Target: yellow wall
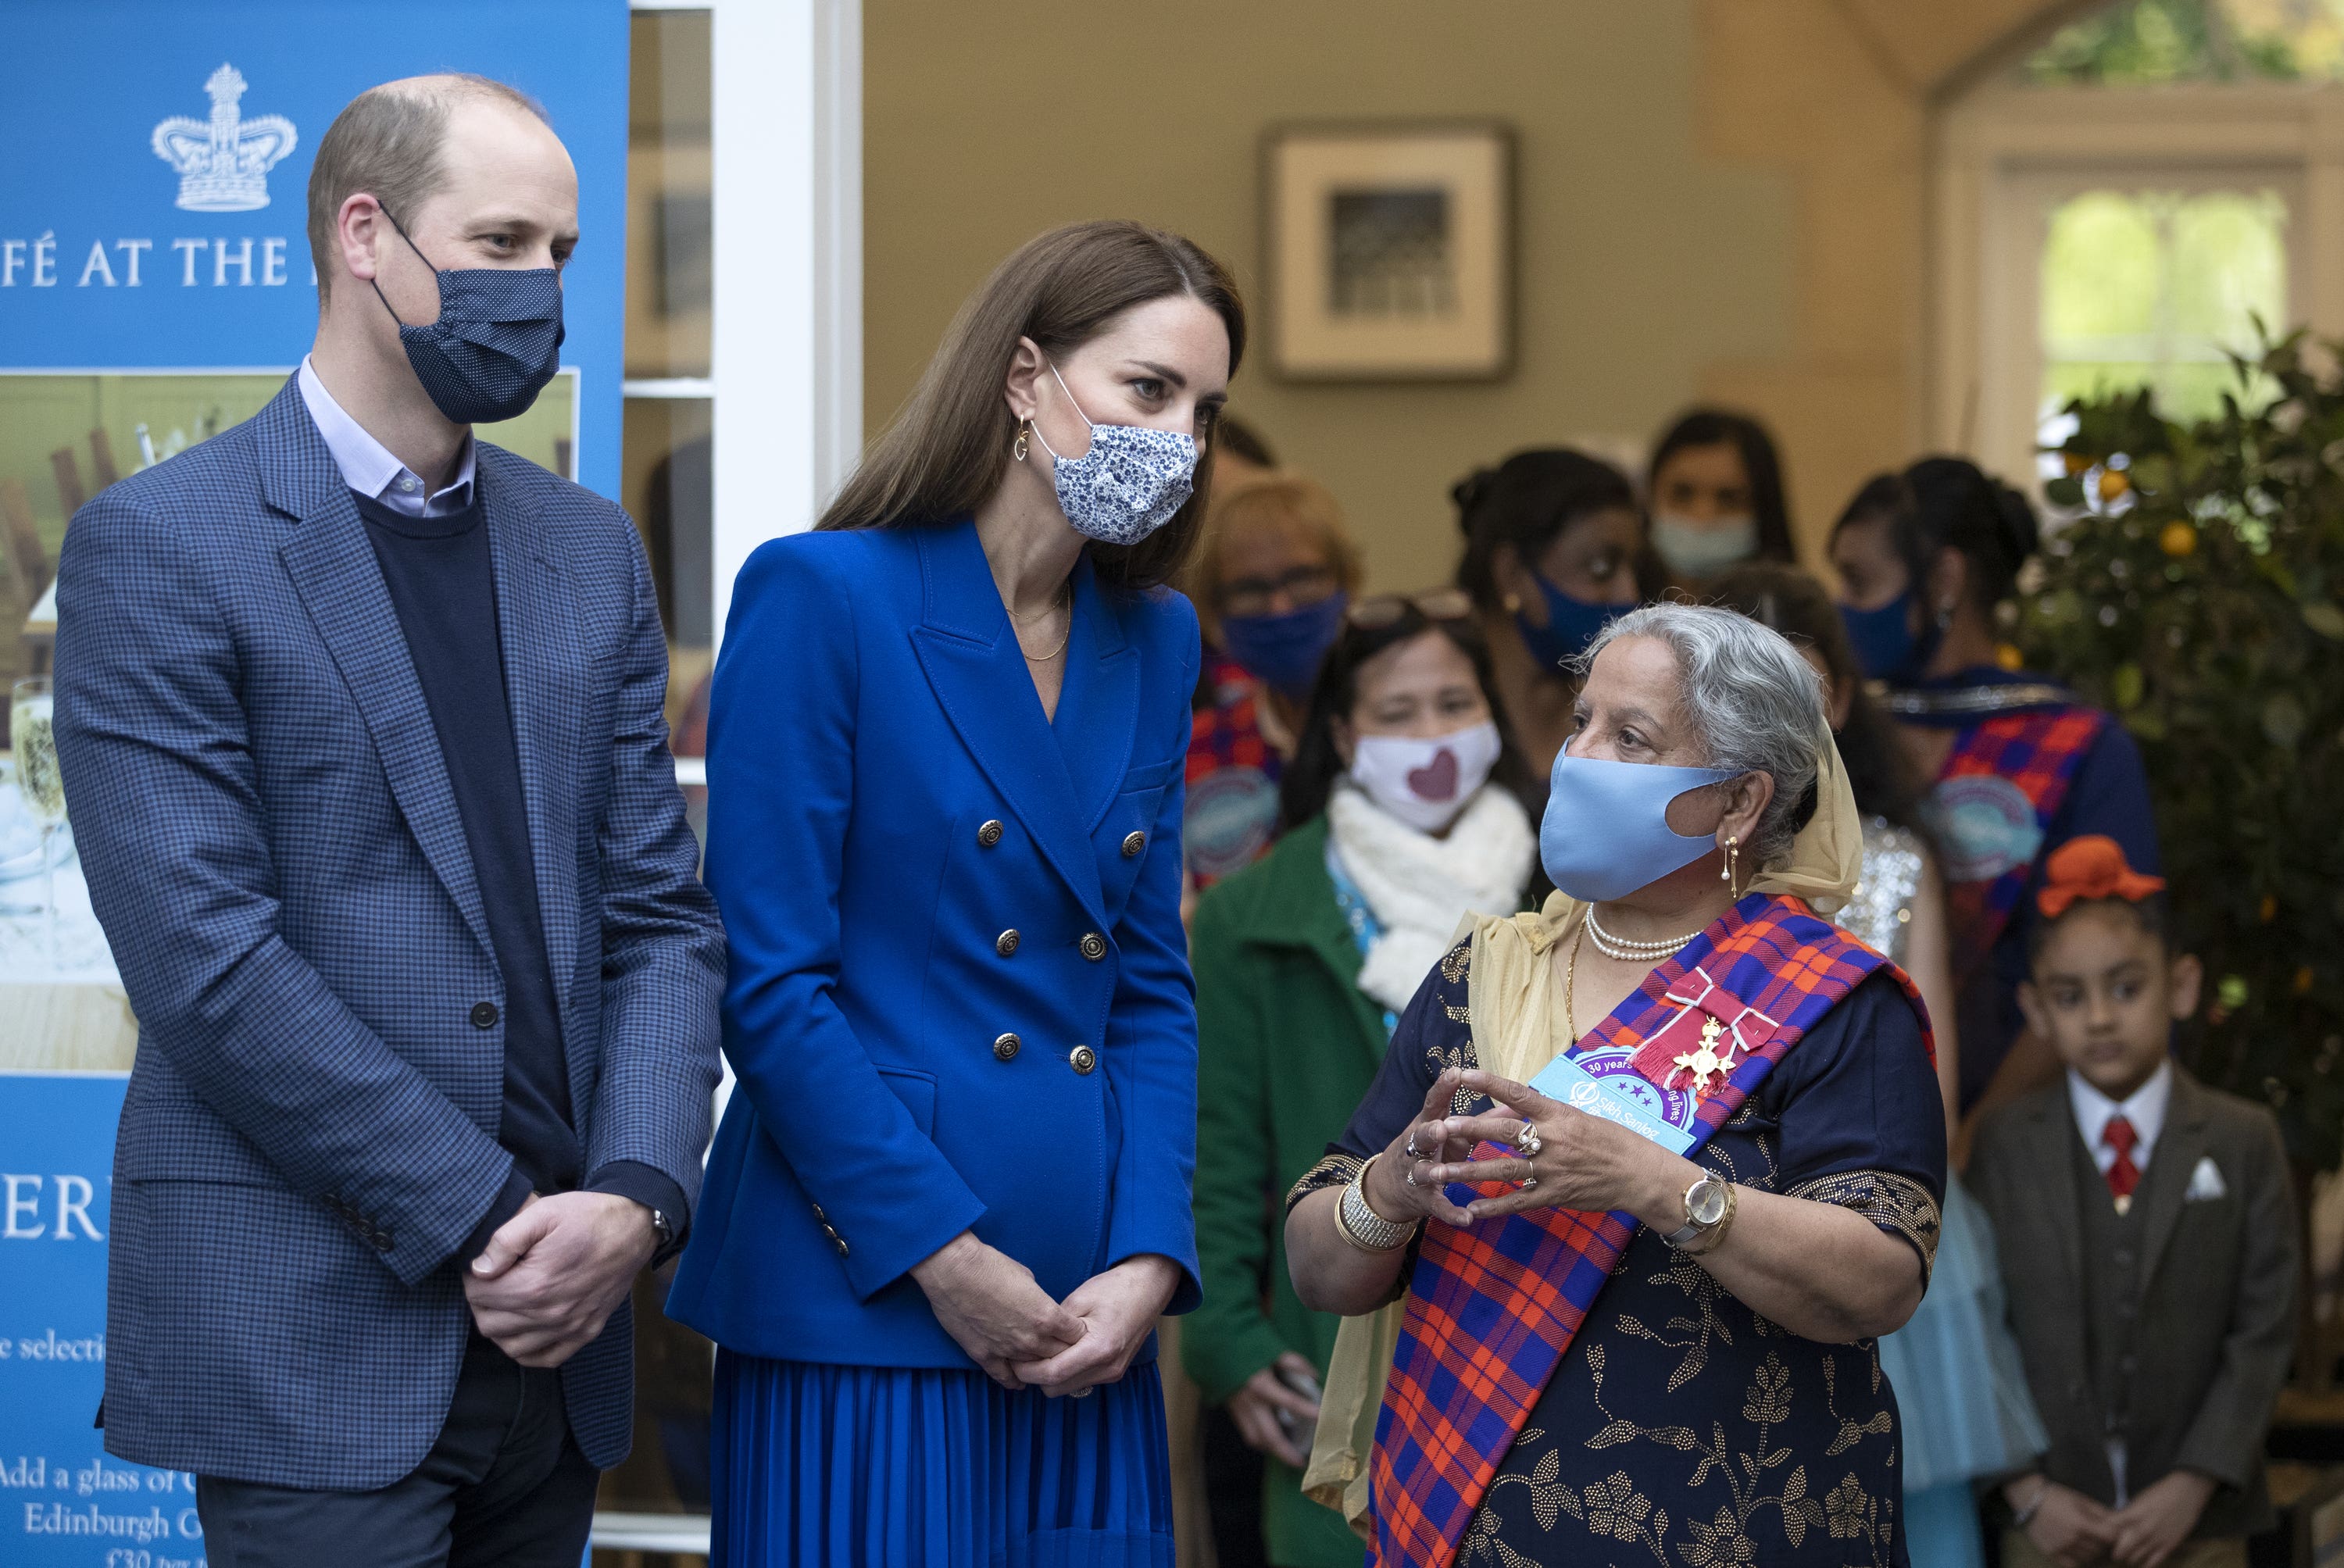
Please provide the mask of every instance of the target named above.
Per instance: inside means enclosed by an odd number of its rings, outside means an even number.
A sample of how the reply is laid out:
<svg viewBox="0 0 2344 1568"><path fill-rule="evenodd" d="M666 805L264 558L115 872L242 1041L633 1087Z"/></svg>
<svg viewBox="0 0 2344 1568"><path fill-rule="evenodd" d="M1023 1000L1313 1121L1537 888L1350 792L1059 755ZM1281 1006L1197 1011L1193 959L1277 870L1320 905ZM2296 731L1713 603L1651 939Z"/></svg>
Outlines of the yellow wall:
<svg viewBox="0 0 2344 1568"><path fill-rule="evenodd" d="M1039 229L1076 218L1127 216L1183 231L1230 263L1251 298L1260 280L1258 153L1263 128L1286 119L1494 116L1518 133L1518 367L1506 380L1479 385L1336 387L1280 383L1258 350L1239 374L1232 404L1295 463L1330 484L1354 520L1376 585L1409 588L1446 578L1455 557L1455 524L1447 488L1467 470L1519 447L1601 434L1647 441L1671 413L1702 389L1712 366L1772 363L1792 349L1796 207L1791 174L1702 152L1697 11L1692 0L1197 0L1185 6L1076 4L1072 0L870 0L865 8L865 427L875 433L908 390L955 306L999 258Z"/></svg>

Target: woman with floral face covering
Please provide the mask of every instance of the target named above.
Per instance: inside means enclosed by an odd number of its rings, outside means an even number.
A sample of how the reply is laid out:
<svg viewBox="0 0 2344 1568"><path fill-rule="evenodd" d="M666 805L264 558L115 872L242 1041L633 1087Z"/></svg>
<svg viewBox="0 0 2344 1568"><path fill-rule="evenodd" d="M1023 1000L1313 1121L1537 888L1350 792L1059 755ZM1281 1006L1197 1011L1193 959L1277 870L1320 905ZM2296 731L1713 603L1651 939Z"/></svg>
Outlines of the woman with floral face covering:
<svg viewBox="0 0 2344 1568"><path fill-rule="evenodd" d="M966 304L912 398L813 531L763 545L737 582L711 703L707 871L732 946L723 1047L737 1075L669 1312L718 1342L713 1422L714 1564L1164 1564L1172 1559L1170 1479L1153 1325L1198 1300L1188 1188L1195 1134L1195 1018L1179 911L1181 780L1200 644L1187 601L1163 590L1195 541L1212 420L1245 346L1245 317L1226 269L1186 239L1130 223L1090 223L1048 232L1012 255Z"/></svg>
<svg viewBox="0 0 2344 1568"><path fill-rule="evenodd" d="M1571 667L1606 622L1660 590L1661 572L1642 543L1641 515L1628 478L1606 462L1575 450L1557 448L1518 451L1495 468L1474 472L1451 489L1466 544L1456 572L1456 585L1469 596L1490 650L1496 682L1530 764L1542 774L1568 738L1578 681Z"/></svg>
<svg viewBox="0 0 2344 1568"><path fill-rule="evenodd" d="M1182 1328L1182 1360L1209 1401L1223 1402L1247 1441L1269 1458L1261 1509L1268 1560L1280 1568L1357 1568L1360 1545L1338 1515L1300 1495L1299 1476L1339 1319L1305 1310L1295 1296L1264 1195L1283 1190L1318 1161L1372 1079L1396 1018L1468 913L1510 914L1524 906L1536 863L1534 776L1509 743L1482 642L1463 594L1449 589L1413 599L1380 595L1352 604L1319 675L1283 792L1288 830L1266 860L1208 890L1197 907L1192 948L1199 994L1199 1151L1195 1208L1207 1300Z"/></svg>

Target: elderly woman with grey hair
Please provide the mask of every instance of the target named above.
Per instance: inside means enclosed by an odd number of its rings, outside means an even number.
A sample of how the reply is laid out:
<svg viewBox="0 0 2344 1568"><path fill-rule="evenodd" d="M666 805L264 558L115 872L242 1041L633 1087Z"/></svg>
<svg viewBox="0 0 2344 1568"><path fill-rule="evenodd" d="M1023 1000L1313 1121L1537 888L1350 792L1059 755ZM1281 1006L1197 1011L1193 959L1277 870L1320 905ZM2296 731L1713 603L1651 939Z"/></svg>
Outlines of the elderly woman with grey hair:
<svg viewBox="0 0 2344 1568"><path fill-rule="evenodd" d="M1813 668L1777 633L1726 610L1672 604L1640 609L1613 621L1590 649L1573 735L1557 761L1540 847L1559 892L1539 914L1479 919L1424 982L1348 1131L1289 1197L1286 1242L1296 1290L1309 1307L1353 1315L1331 1371L1308 1485L1375 1542L1382 1567L1642 1561L1693 1568L1802 1559L1902 1565L1897 1415L1873 1343L1908 1318L1926 1288L1945 1175L1945 1122L1924 1007L1901 972L1825 919L1854 886L1862 833Z"/></svg>

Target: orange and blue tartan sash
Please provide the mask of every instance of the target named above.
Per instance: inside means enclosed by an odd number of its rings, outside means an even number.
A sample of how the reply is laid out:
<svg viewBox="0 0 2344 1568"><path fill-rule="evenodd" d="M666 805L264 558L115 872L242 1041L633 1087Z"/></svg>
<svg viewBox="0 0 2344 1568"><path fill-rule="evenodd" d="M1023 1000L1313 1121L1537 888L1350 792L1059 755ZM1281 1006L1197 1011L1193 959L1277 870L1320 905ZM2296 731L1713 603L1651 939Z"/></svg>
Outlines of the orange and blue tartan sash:
<svg viewBox="0 0 2344 1568"><path fill-rule="evenodd" d="M1628 1215L1540 1209L1459 1229L1429 1226L1414 1272L1378 1426L1371 1483L1377 1534L1370 1561L1378 1568L1447 1568L1500 1463L1632 1239L1637 1223ZM1628 1050L1673 1021L1682 1008L1665 996L1696 969L1779 1026L1700 1104L1694 1149L1731 1118L1782 1057L1860 982L1883 967L1897 977L1929 1035L1926 1012L1912 982L1888 960L1789 897L1753 893L1664 964L1581 1041L1578 1050ZM1460 1186L1450 1195L1460 1204L1508 1190L1503 1185ZM1512 1151L1484 1145L1483 1156L1501 1157Z"/></svg>
<svg viewBox="0 0 2344 1568"><path fill-rule="evenodd" d="M2111 722L2106 713L2081 705L2025 710L1988 718L1958 734L1939 774L1937 798L1944 799L1947 786L1963 778L1995 777L2014 785L2032 809L2037 835L2047 835L2082 761ZM1985 961L2016 909L2034 868L2035 856L1985 877L1960 879L1959 857L1949 844L1947 898L1952 930L1954 978L1963 984Z"/></svg>

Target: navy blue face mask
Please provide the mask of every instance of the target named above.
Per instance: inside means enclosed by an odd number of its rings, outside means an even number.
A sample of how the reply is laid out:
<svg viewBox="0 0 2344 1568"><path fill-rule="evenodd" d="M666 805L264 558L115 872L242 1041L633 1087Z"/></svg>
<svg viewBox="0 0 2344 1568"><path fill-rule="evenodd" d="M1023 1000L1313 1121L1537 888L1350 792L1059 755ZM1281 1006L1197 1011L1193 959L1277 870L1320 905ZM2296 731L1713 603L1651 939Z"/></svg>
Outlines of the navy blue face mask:
<svg viewBox="0 0 2344 1568"><path fill-rule="evenodd" d="M1298 700L1308 694L1323 657L1339 632L1349 602L1347 594L1338 592L1319 602L1282 613L1222 618L1221 641L1226 652L1248 672L1285 695Z"/></svg>
<svg viewBox="0 0 2344 1568"><path fill-rule="evenodd" d="M1606 624L1631 606L1589 602L1571 595L1550 582L1542 574L1532 572L1547 605L1547 622L1541 627L1518 612L1515 616L1517 628L1533 659L1545 669L1561 673L1580 657Z"/></svg>
<svg viewBox="0 0 2344 1568"><path fill-rule="evenodd" d="M376 283L378 296L399 324L399 337L412 368L435 407L453 423L494 423L523 414L559 369L559 350L565 338L560 276L558 268L441 270L434 267L440 295L440 315L435 322L413 326L400 320ZM383 214L427 267L432 265L386 208Z"/></svg>
<svg viewBox="0 0 2344 1568"><path fill-rule="evenodd" d="M1916 596L1910 589L1886 604L1872 610L1860 610L1843 603L1839 609L1854 653L1865 676L1894 685L1915 682L1935 653L1941 633L1934 623L1917 634L1913 628Z"/></svg>

